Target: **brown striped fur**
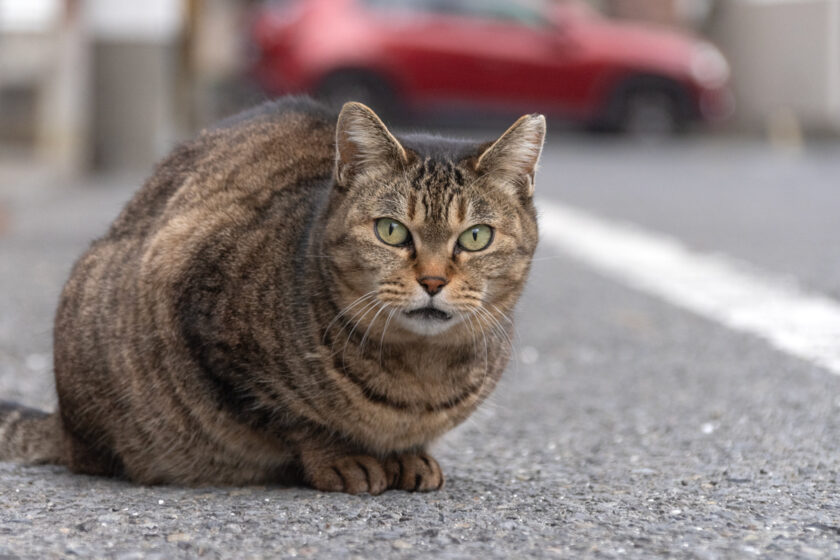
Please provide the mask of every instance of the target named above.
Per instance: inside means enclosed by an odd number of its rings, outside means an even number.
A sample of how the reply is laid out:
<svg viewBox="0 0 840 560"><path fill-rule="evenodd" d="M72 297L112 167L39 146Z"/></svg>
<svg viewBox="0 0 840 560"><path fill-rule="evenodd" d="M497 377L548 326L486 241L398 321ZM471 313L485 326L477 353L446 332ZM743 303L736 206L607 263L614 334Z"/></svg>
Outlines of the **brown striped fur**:
<svg viewBox="0 0 840 560"><path fill-rule="evenodd" d="M288 98L264 105L203 133L170 154L102 237L77 262L64 290L56 316L54 349L59 408L53 415L0 405L0 459L62 463L75 472L125 476L140 483L245 484L297 479L323 490L378 493L388 488L431 490L444 483L440 467L425 451L427 444L465 419L494 388L508 360L512 309L521 291L538 238L532 198L534 172L544 136L544 118L525 115L496 142L481 145L426 136L393 137L372 111L359 104L347 104L338 118L307 98ZM374 235L374 220L391 216L409 227L415 242L405 248L386 245ZM474 254L456 248L457 235L474 224L489 224L496 230L491 246ZM449 313L449 321L409 317L406 313L433 300ZM417 281L426 274L446 279L441 293L431 298Z"/></svg>

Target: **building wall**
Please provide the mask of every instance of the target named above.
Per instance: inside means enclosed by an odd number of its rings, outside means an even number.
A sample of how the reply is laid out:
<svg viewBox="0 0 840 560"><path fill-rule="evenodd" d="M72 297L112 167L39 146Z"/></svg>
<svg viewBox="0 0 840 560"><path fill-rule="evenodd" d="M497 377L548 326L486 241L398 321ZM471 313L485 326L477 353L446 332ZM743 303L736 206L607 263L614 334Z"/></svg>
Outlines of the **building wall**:
<svg viewBox="0 0 840 560"><path fill-rule="evenodd" d="M750 128L772 127L778 120L794 120L803 130L817 132L840 132L840 0L775 0L769 3L750 0L728 0L721 11L716 37L728 56L733 68L733 83L738 104L738 117L742 126Z"/></svg>

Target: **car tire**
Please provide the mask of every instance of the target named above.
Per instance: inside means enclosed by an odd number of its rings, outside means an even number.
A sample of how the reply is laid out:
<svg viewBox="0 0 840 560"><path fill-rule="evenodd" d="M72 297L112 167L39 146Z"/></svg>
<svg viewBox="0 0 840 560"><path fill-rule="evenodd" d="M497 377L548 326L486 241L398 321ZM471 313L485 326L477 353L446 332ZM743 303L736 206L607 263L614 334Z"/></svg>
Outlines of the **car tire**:
<svg viewBox="0 0 840 560"><path fill-rule="evenodd" d="M646 137L666 137L686 131L690 120L691 108L689 97L680 85L666 78L655 76L639 76L627 80L615 87L601 113L597 118L589 123L589 129L596 132L624 133L635 136Z"/></svg>
<svg viewBox="0 0 840 560"><path fill-rule="evenodd" d="M686 127L686 120L681 109L681 105L674 92L661 88L636 88L628 91L623 100L619 123L620 130L626 134L636 137L662 137L671 136L684 131Z"/></svg>
<svg viewBox="0 0 840 560"><path fill-rule="evenodd" d="M371 107L382 119L392 119L399 115L398 109L399 105L394 90L385 79L368 72L349 70L335 72L328 75L321 81L314 93L318 99L335 110L340 109L345 102L356 101Z"/></svg>

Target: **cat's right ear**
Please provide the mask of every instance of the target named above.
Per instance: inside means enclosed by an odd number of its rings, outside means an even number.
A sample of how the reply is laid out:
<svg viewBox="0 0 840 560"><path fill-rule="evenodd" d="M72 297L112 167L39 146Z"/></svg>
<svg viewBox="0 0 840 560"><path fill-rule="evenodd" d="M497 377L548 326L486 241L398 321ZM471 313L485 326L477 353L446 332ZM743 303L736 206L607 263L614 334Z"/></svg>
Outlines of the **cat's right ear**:
<svg viewBox="0 0 840 560"><path fill-rule="evenodd" d="M539 114L530 114L520 118L497 140L488 146L479 157L476 163L476 169L480 172L488 173L503 179L508 183L514 185L518 191L528 197L533 196L535 175L546 135L546 121L544 116Z"/></svg>
<svg viewBox="0 0 840 560"><path fill-rule="evenodd" d="M378 116L369 107L357 102L348 102L343 107L338 118L336 133L336 161L335 178L338 185L346 186L353 176L366 169L404 163L408 161L407 153L400 143L390 132Z"/></svg>

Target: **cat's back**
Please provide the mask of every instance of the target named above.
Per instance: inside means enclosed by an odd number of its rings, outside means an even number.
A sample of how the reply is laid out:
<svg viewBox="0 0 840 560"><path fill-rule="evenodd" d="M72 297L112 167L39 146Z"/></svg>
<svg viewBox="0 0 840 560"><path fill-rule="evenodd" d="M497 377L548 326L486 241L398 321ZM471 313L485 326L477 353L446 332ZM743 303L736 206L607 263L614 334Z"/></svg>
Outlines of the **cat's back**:
<svg viewBox="0 0 840 560"><path fill-rule="evenodd" d="M179 214L203 207L211 213L238 201L291 189L318 187L317 183L329 177L332 171L334 151L335 114L309 97L288 97L268 102L228 118L203 131L194 139L179 146L159 164L151 177L127 205L112 225L103 241L116 240L126 237L145 237Z"/></svg>
<svg viewBox="0 0 840 560"><path fill-rule="evenodd" d="M145 296L177 298L173 285L186 283L200 266L235 263L235 255L256 252L271 242L281 250L292 251L305 224L309 222L323 193L327 192L334 165L335 117L324 106L307 97L288 97L266 103L228 119L176 148L155 170L152 176L128 203L103 237L95 241L76 263L65 286L56 316L55 335L57 345L89 318L103 317L89 327L109 332L111 318Z"/></svg>

